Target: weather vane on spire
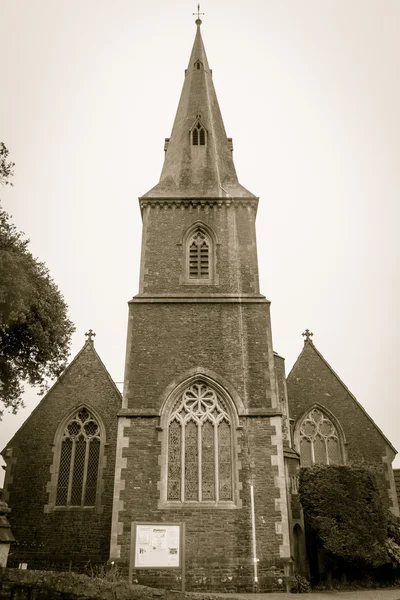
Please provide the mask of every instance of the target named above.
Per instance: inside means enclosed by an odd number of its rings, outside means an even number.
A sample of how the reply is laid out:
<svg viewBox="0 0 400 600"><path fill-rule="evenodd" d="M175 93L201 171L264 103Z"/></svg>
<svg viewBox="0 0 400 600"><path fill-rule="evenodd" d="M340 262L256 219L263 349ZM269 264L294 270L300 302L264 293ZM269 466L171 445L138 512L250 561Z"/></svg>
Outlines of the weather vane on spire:
<svg viewBox="0 0 400 600"><path fill-rule="evenodd" d="M201 13L200 10L200 4L198 4L197 7L197 13L192 13L193 15L197 15L196 24L200 25L202 22L200 18L200 15L205 15L205 13Z"/></svg>

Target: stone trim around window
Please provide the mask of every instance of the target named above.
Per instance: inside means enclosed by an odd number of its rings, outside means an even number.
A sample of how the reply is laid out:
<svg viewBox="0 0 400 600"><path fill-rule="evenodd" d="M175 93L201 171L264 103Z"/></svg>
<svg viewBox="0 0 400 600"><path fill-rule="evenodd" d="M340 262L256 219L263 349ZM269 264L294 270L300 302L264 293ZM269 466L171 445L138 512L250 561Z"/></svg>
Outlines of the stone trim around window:
<svg viewBox="0 0 400 600"><path fill-rule="evenodd" d="M219 243L213 230L207 225L201 221L197 221L188 228L180 243L183 252L182 263L183 271L180 280L180 284L191 285L218 285L219 279L217 274L216 255L216 248Z"/></svg>
<svg viewBox="0 0 400 600"><path fill-rule="evenodd" d="M315 464L331 464L342 465L346 463L345 448L345 438L344 433L337 419L324 407L318 404L314 404L297 422L295 430L295 440L297 449L300 455L300 463L302 467L311 466Z"/></svg>
<svg viewBox="0 0 400 600"><path fill-rule="evenodd" d="M101 497L104 485L103 478L103 472L106 464L105 449L107 445L104 425L102 419L95 410L87 405L80 405L70 412L61 422L56 432L52 448L53 454L53 462L50 470L51 478L47 486L49 497L48 503L44 508L45 513L56 511L91 511L102 512Z"/></svg>
<svg viewBox="0 0 400 600"><path fill-rule="evenodd" d="M201 115L197 115L196 120L194 124L191 128L189 133L191 137L191 146L200 147L205 147L207 144L207 140L208 134L207 130L201 120ZM199 71L203 64L198 60L196 64Z"/></svg>
<svg viewBox="0 0 400 600"><path fill-rule="evenodd" d="M160 494L159 508L210 508L233 509L242 507L239 497L240 487L238 473L240 466L238 455L240 449L237 438L240 434L238 416L232 401L226 392L222 392L219 386L204 377L195 376L180 385L165 403L161 416L161 424L159 436L161 443L161 479L159 484Z"/></svg>

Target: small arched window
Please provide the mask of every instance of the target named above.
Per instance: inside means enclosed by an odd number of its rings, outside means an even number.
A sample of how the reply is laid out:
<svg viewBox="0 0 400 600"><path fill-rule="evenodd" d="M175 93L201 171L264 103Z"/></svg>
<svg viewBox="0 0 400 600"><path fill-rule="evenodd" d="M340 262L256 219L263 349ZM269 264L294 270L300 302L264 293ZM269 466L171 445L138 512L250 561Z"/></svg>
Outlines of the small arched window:
<svg viewBox="0 0 400 600"><path fill-rule="evenodd" d="M337 428L329 417L317 408L313 408L306 416L303 420L299 429L301 466L310 466L314 464L343 464L343 454L341 444L340 436Z"/></svg>
<svg viewBox="0 0 400 600"><path fill-rule="evenodd" d="M227 406L221 396L203 381L196 381L181 393L174 404L167 421L167 478L166 501L185 502L211 502L215 503L233 501L233 458L232 425Z"/></svg>
<svg viewBox="0 0 400 600"><path fill-rule="evenodd" d="M58 478L56 488L55 507L95 507L98 484L99 474L100 451L102 443L100 426L96 418L87 408L83 407L78 410L67 423L62 432L60 439Z"/></svg>
<svg viewBox="0 0 400 600"><path fill-rule="evenodd" d="M195 66L196 70L200 70L202 67L203 66L201 61L199 60L195 62Z"/></svg>
<svg viewBox="0 0 400 600"><path fill-rule="evenodd" d="M219 285L219 278L217 270L217 251L219 244L218 239L213 229L206 223L202 221L196 221L185 231L178 245L182 247L182 273L180 277L180 283L187 285Z"/></svg>
<svg viewBox="0 0 400 600"><path fill-rule="evenodd" d="M205 146L206 144L206 132L204 127L198 122L195 126L192 131L192 144L195 146Z"/></svg>
<svg viewBox="0 0 400 600"><path fill-rule="evenodd" d="M189 263L189 279L209 279L210 275L210 247L211 245L209 237L199 226L190 237L188 245Z"/></svg>

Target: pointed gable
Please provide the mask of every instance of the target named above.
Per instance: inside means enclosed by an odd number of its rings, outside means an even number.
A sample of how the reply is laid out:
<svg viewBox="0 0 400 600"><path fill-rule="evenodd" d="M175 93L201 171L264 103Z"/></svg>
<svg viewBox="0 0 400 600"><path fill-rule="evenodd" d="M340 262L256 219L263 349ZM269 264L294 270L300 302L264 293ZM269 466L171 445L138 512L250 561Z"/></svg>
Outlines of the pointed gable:
<svg viewBox="0 0 400 600"><path fill-rule="evenodd" d="M79 405L88 405L94 407L106 420L111 409L115 418L121 403L121 394L95 349L93 342L88 340L63 373L42 399L13 437L2 452L4 456L8 447L21 444L25 445L31 431L35 431L35 437L46 432L55 432L59 422L68 411Z"/></svg>
<svg viewBox="0 0 400 600"><path fill-rule="evenodd" d="M386 437L318 350L309 338L305 340L303 349L288 376L287 383L290 416L297 425L310 409L315 406L325 409L326 414L333 416L342 429L346 442L346 452L348 460L352 462L378 462L382 465L382 457L388 455L393 459L396 451Z"/></svg>

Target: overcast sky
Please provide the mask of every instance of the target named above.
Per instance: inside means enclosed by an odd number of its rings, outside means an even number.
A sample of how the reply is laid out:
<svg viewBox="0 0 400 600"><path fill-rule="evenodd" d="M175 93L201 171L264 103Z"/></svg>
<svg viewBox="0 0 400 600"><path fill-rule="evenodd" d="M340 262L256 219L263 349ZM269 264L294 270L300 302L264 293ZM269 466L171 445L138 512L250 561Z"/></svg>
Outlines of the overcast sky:
<svg viewBox="0 0 400 600"><path fill-rule="evenodd" d="M204 0L202 32L228 136L233 136L234 158L240 182L260 198L257 225L261 291L271 302L274 349L286 358L287 374L302 348L304 328L312 329L316 346L389 439L400 450L399 392L400 354L398 350L400 293L399 270L400 108L400 1L390 0ZM0 0L0 42L1 50L0 135L15 162L14 188L0 189L1 202L30 240L32 253L45 262L67 301L75 327L71 359L82 346L89 327L96 331L96 348L116 383L123 381L128 301L138 290L141 220L137 198L158 183L162 165L164 140L170 134L195 33L193 1L83 0ZM35 391L26 393L26 408L16 416L6 415L0 425L0 444L2 448L39 401Z"/></svg>

